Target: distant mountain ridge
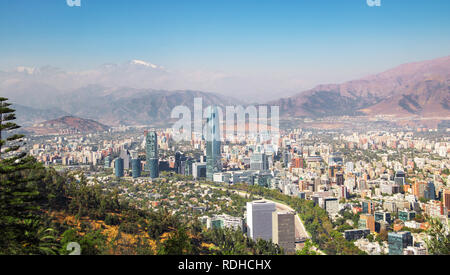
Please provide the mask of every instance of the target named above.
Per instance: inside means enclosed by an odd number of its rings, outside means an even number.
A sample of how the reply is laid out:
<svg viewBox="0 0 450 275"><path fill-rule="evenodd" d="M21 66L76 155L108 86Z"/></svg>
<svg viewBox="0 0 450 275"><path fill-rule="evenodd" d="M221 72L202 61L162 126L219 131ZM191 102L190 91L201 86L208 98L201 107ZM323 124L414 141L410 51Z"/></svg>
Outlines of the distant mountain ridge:
<svg viewBox="0 0 450 275"><path fill-rule="evenodd" d="M416 84L403 92L403 93L391 96L361 111L368 115L396 115L400 116L413 115L418 115L424 117L441 117L450 115L450 90L449 85L445 82L434 80L426 80Z"/></svg>
<svg viewBox="0 0 450 275"><path fill-rule="evenodd" d="M26 98L25 103L34 106L30 107L16 103L17 101L11 100L17 111L18 122L22 125L29 126L36 123L69 115L95 120L101 123L113 126L124 125L148 125L155 124L162 125L170 121L171 112L173 108L180 105L185 106L193 110L194 98L202 98L203 104L203 108L213 104L220 106L224 106L242 104L239 100L218 94L198 91L186 90L171 91L150 89L120 88L113 89L97 85L88 85L88 86L69 92L51 96L45 95L41 97L37 94L31 94Z"/></svg>
<svg viewBox="0 0 450 275"><path fill-rule="evenodd" d="M31 127L25 128L25 130L39 134L45 134L78 133L89 133L102 132L106 131L110 129L110 127L93 120L89 119L85 119L77 117L71 116L65 116L63 117L46 121L36 124Z"/></svg>
<svg viewBox="0 0 450 275"><path fill-rule="evenodd" d="M59 109L54 108L46 109L42 109L30 107L18 104L14 104L11 106L15 111L17 119L16 121L19 125L24 126L31 126L36 123L56 118L70 115L70 114Z"/></svg>
<svg viewBox="0 0 450 275"><path fill-rule="evenodd" d="M450 56L428 61L405 64L385 72L357 80L346 82L342 84L320 85L312 89L290 97L271 102L268 104L279 105L283 116L309 117L316 117L350 115L371 115L384 114L393 115L450 116L449 106L450 82Z"/></svg>
<svg viewBox="0 0 450 275"><path fill-rule="evenodd" d="M144 125L167 126L173 119L169 118L174 107L179 105L186 106L193 110L194 98L199 97L203 98L203 109L212 104L221 106L236 105L245 105L241 100L219 94L192 90L168 90L124 87L112 88L97 84L86 85L71 91L61 91L54 87L37 81L39 74L51 78L62 77L57 69L48 67L38 70L23 68L12 74L0 74L0 90L3 96L9 97L17 110L18 119L26 125L69 115L94 120L107 125ZM302 117L352 116L375 116L380 115L450 118L450 56L442 58L420 62L405 64L384 72L363 78L339 84L320 85L310 90L285 98L266 103L280 106L281 118ZM118 76L121 70L125 74L139 73L143 75L151 73L162 77L166 73L164 68L143 61L136 60L124 65L105 65L102 69L111 77ZM19 77L32 79L25 81ZM65 72L64 77L69 77Z"/></svg>
<svg viewBox="0 0 450 275"><path fill-rule="evenodd" d="M180 105L185 106L193 110L194 98L202 98L204 108L213 104L221 106L232 105L237 104L237 100L216 94L197 91L172 91L141 89L133 89L123 88L111 91L107 93L95 93L92 89L98 89L98 87L92 87L74 92L65 99L61 99L57 105L63 110L74 115L94 119L109 125L138 125L157 124L167 122L171 120L170 118L173 108Z"/></svg>

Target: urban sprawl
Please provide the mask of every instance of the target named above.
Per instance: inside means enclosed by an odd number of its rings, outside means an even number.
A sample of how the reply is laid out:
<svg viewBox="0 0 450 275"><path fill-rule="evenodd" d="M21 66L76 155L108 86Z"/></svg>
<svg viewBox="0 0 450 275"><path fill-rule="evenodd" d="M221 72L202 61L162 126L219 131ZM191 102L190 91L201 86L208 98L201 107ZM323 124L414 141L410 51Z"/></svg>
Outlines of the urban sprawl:
<svg viewBox="0 0 450 275"><path fill-rule="evenodd" d="M440 220L448 235L450 202L450 146L448 130L439 131L431 129L350 131L299 129L283 130L267 139L258 135L250 136L235 142L204 138L194 133L191 141L175 142L173 129L149 129L145 127L124 126L112 128L108 132L85 134L73 133L51 136L27 136L27 151L41 162L60 171L83 171L90 184L100 184L104 188L118 188L122 197L128 199L140 208L151 209L162 207L200 219L208 228L232 228L241 230L251 238L270 240L282 247L287 254L292 254L301 249L311 238L298 214L286 204L267 198L256 196L234 186L257 186L277 191L285 195L310 201L326 211L334 226L347 240L353 242L360 250L373 255L428 254L426 243L430 218ZM313 243L313 248L318 253L324 253ZM217 124L216 120L212 119L207 123Z"/></svg>

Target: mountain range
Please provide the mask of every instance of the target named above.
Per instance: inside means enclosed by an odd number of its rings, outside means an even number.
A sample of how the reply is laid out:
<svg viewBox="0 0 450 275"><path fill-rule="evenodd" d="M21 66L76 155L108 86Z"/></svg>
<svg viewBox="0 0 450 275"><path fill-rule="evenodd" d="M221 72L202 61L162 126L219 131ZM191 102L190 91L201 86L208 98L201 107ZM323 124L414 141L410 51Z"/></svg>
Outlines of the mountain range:
<svg viewBox="0 0 450 275"><path fill-rule="evenodd" d="M49 97L40 103L45 109L36 108L13 104L13 107L17 109L18 123L25 126L29 126L43 121L69 115L95 120L107 125L115 126L122 125L146 125L165 126L170 120L171 111L174 107L179 105L186 106L193 110L194 98L202 98L204 107L214 104L215 105L223 106L239 104L239 100L212 93L186 90L180 91L172 91L145 89L139 89L125 88L111 89L96 85L90 85L62 95Z"/></svg>
<svg viewBox="0 0 450 275"><path fill-rule="evenodd" d="M450 57L442 58L428 61L405 64L382 73L351 81L340 84L320 85L312 89L290 97L270 102L269 104L279 105L281 113L286 116L303 117L315 117L351 115L386 115L401 116L416 115L428 117L433 116L450 117Z"/></svg>
<svg viewBox="0 0 450 275"><path fill-rule="evenodd" d="M109 130L109 127L93 120L80 118L72 116L65 116L60 118L59 118L42 122L34 125L30 127L26 127L23 129L27 132L31 132L37 134L50 134L73 133L88 133L103 132Z"/></svg>
<svg viewBox="0 0 450 275"><path fill-rule="evenodd" d="M95 120L107 125L166 125L170 120L170 113L175 106L182 105L192 108L195 97L203 97L203 108L211 104L222 106L244 104L243 100L215 93L189 90L169 90L147 87L156 81L169 81L173 79L164 68L142 61L134 60L124 65L104 65L100 71L82 74L72 74L50 67L35 69L21 67L12 72L0 72L0 94L10 99L16 109L20 124L27 126L47 120L70 115ZM436 117L443 120L450 118L450 56L432 60L405 64L384 72L359 79L339 84L320 85L310 90L301 92L289 97L267 102L267 104L280 106L281 117L296 117L361 116L371 117L381 115L404 117ZM125 86L147 76L151 81L133 87ZM69 83L72 89L61 90L64 83ZM105 85L112 79L116 79L115 85L109 86Z"/></svg>

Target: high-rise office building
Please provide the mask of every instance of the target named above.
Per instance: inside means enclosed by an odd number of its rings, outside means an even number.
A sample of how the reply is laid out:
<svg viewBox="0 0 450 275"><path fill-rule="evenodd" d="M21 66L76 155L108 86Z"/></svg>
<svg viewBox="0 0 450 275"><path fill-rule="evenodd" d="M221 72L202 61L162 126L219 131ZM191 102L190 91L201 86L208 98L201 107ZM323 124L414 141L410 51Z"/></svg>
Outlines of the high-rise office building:
<svg viewBox="0 0 450 275"><path fill-rule="evenodd" d="M412 186L412 191L414 195L418 198L422 198L434 200L435 198L435 186L433 182L422 182L416 181Z"/></svg>
<svg viewBox="0 0 450 275"><path fill-rule="evenodd" d="M175 162L175 170L177 174L185 175L186 173L187 160L188 158L183 154L182 154L178 156L178 160L176 155Z"/></svg>
<svg viewBox="0 0 450 275"><path fill-rule="evenodd" d="M297 158L292 158L291 163L291 168L304 168L304 161L302 157L295 157Z"/></svg>
<svg viewBox="0 0 450 275"><path fill-rule="evenodd" d="M427 183L427 187L424 196L426 199L435 200L436 198L436 194L434 182L430 181Z"/></svg>
<svg viewBox="0 0 450 275"><path fill-rule="evenodd" d="M137 178L141 176L141 163L140 159L136 158L131 160L132 176L133 178Z"/></svg>
<svg viewBox="0 0 450 275"><path fill-rule="evenodd" d="M165 160L167 161L162 160L164 161L159 161L159 171L169 171L171 170L169 161Z"/></svg>
<svg viewBox="0 0 450 275"><path fill-rule="evenodd" d="M268 159L266 154L262 153L255 153L251 156L250 161L250 170L256 170L263 171L268 170Z"/></svg>
<svg viewBox="0 0 450 275"><path fill-rule="evenodd" d="M206 176L206 164L204 163L193 163L192 166L192 175L194 179L203 178L207 177Z"/></svg>
<svg viewBox="0 0 450 275"><path fill-rule="evenodd" d="M403 221L407 221L411 220L415 218L416 212L405 209L406 210L402 210L398 211L398 215L399 219Z"/></svg>
<svg viewBox="0 0 450 275"><path fill-rule="evenodd" d="M286 168L288 165L292 160L291 158L292 156L290 152L286 150L285 152L284 150L283 157L283 163Z"/></svg>
<svg viewBox="0 0 450 275"><path fill-rule="evenodd" d="M211 218L207 217L210 219L210 227L215 228L231 228L234 230L241 230L242 232L243 226L243 219L239 217L234 217L226 214L223 214L219 215L215 215Z"/></svg>
<svg viewBox="0 0 450 275"><path fill-rule="evenodd" d="M272 239L273 243L277 244L284 249L285 252L289 254L295 253L296 249L295 240L295 212L278 212L274 211L272 214Z"/></svg>
<svg viewBox="0 0 450 275"><path fill-rule="evenodd" d="M391 223L391 217L390 213L387 212L377 211L374 214L375 222L384 221L388 223Z"/></svg>
<svg viewBox="0 0 450 275"><path fill-rule="evenodd" d="M359 239L364 238L371 233L369 229L353 229L351 230L346 230L344 231L344 235L345 239L350 240L350 241Z"/></svg>
<svg viewBox="0 0 450 275"><path fill-rule="evenodd" d="M210 106L208 109L206 124L206 131L205 135L206 143L206 163L207 167L206 172L206 176L208 180L213 180L213 174L222 171L221 156L221 147L220 130L219 115L217 106Z"/></svg>
<svg viewBox="0 0 450 275"><path fill-rule="evenodd" d="M363 201L362 204L362 213L366 213L371 214L374 212L374 206L372 202L370 201Z"/></svg>
<svg viewBox="0 0 450 275"><path fill-rule="evenodd" d="M131 156L128 150L121 150L119 156L121 158L124 160L124 168L125 170L129 170L130 168Z"/></svg>
<svg viewBox="0 0 450 275"><path fill-rule="evenodd" d="M399 191L400 193L404 193L405 178L401 177L396 177L395 176L394 181L397 186L399 186Z"/></svg>
<svg viewBox="0 0 450 275"><path fill-rule="evenodd" d="M187 158L185 162L185 164L184 175L189 176L193 174L193 166L194 160L191 158Z"/></svg>
<svg viewBox="0 0 450 275"><path fill-rule="evenodd" d="M374 215L368 214L361 214L358 223L358 228L361 229L370 229L370 232L375 232L375 220Z"/></svg>
<svg viewBox="0 0 450 275"><path fill-rule="evenodd" d="M390 232L389 231L388 236L389 255L403 255L403 251L406 247L414 245L413 244L413 239L411 233L412 232Z"/></svg>
<svg viewBox="0 0 450 275"><path fill-rule="evenodd" d="M343 161L342 154L338 152L331 154L328 160L328 174L330 178L335 178L337 173L343 171Z"/></svg>
<svg viewBox="0 0 450 275"><path fill-rule="evenodd" d="M406 179L406 175L404 171L398 170L400 171L396 171L395 176L397 178L401 178Z"/></svg>
<svg viewBox="0 0 450 275"><path fill-rule="evenodd" d="M427 187L427 183L426 182L422 182L416 181L412 186L412 192L417 198L421 198L425 196L426 191Z"/></svg>
<svg viewBox="0 0 450 275"><path fill-rule="evenodd" d="M104 165L105 168L110 168L111 166L111 158L110 156L106 156L105 158Z"/></svg>
<svg viewBox="0 0 450 275"><path fill-rule="evenodd" d="M124 160L121 158L117 158L114 161L115 175L118 179L119 178L124 176Z"/></svg>
<svg viewBox="0 0 450 275"><path fill-rule="evenodd" d="M404 186L406 182L406 175L404 171L397 171L395 174L394 181L399 187L399 191L400 193L404 193Z"/></svg>
<svg viewBox="0 0 450 275"><path fill-rule="evenodd" d="M158 178L159 176L159 159L158 150L157 133L153 131L151 132L146 132L146 154L147 170L149 171L150 177L151 178Z"/></svg>
<svg viewBox="0 0 450 275"><path fill-rule="evenodd" d="M444 206L448 209L446 210L450 210L450 189L444 189L442 196L443 198L443 202Z"/></svg>
<svg viewBox="0 0 450 275"><path fill-rule="evenodd" d="M272 213L276 210L275 203L264 201L254 201L252 202L247 202L247 224L248 228L247 232L249 237L254 240L257 240L258 238L266 240L272 240Z"/></svg>
<svg viewBox="0 0 450 275"><path fill-rule="evenodd" d="M348 197L348 190L346 186L342 185L343 186L339 186L338 191L338 197L341 198L347 199Z"/></svg>
<svg viewBox="0 0 450 275"><path fill-rule="evenodd" d="M339 202L337 198L331 197L323 198L324 208L327 212L330 215L334 215L338 213L339 211Z"/></svg>
<svg viewBox="0 0 450 275"><path fill-rule="evenodd" d="M178 174L182 173L180 172L181 168L181 162L183 157L184 159L184 155L180 152L178 150L175 154L175 159L174 168L176 173Z"/></svg>
<svg viewBox="0 0 450 275"><path fill-rule="evenodd" d="M337 172L335 176L336 178L336 184L341 186L344 185L345 181L344 176L342 172L338 172L338 174Z"/></svg>

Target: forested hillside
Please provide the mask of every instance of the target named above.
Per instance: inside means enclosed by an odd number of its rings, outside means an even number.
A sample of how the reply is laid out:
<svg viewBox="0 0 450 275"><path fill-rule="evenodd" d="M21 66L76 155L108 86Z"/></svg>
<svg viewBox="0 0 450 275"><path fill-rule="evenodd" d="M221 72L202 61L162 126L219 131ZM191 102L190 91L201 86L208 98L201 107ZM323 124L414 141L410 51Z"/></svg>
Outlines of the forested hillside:
<svg viewBox="0 0 450 275"><path fill-rule="evenodd" d="M171 214L167 209L161 208L151 211L140 210L131 204L129 200L119 198L117 190L104 190L98 185L89 184L82 173L58 173L54 169L45 167L33 158L20 151L24 136L10 133L20 127L14 123L15 115L6 98L0 98L0 134L9 133L7 138L0 136L0 225L2 232L0 236L0 254L13 255L46 254L68 254L74 251L66 246L74 241L80 245L81 254L95 255L102 254L152 255L157 254L282 254L281 249L270 242L262 241L254 242L243 235L241 231L223 230L218 229L208 230L196 219L187 220L184 216Z"/></svg>

